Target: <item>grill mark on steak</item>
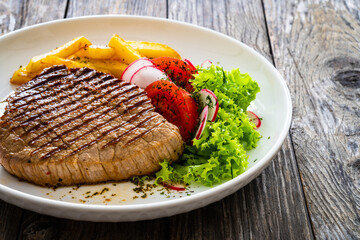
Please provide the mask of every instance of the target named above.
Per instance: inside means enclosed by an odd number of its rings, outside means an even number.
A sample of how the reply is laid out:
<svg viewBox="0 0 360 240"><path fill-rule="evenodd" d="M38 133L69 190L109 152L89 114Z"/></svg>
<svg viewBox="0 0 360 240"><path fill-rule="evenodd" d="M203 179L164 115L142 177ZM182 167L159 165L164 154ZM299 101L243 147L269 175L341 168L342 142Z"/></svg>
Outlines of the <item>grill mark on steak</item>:
<svg viewBox="0 0 360 240"><path fill-rule="evenodd" d="M71 78L67 85L62 85L62 86L59 90L55 91L55 94L60 93L67 90L71 88L73 90L66 93L68 93L68 94L58 97L57 98L56 94L54 98L59 102L62 103L59 107L64 106L64 105L73 103L73 101L76 101L88 96L91 95L91 92L88 92L80 98L72 101L72 102L68 103L66 102L62 102L62 100L67 98L72 94L76 92L76 91L85 90L86 86L82 85L80 89L77 89L73 86L76 86L76 84L71 84ZM45 107L54 101L51 99L45 98L49 96L53 96L53 94L49 94L47 95L38 97L44 100L43 103L28 109L26 110L30 111L34 109L37 109L41 107ZM25 115L26 116L27 111L24 111L16 115L12 118L12 121L16 120ZM114 82L107 81L109 85L120 83L120 80L113 78ZM26 102L25 106L27 106L37 99L33 99L32 101ZM83 79L85 82L85 80L90 81L94 81L94 78L90 79ZM99 84L101 84L97 82L95 86ZM105 77L112 77L109 75ZM20 110L22 108L16 108ZM74 83L78 83L78 80L77 82ZM72 77L67 77L70 78ZM53 106L56 107L58 106Z"/></svg>
<svg viewBox="0 0 360 240"><path fill-rule="evenodd" d="M30 144L34 144L37 140L51 132L52 132L56 129L60 128L65 124L71 123L73 121L78 119L78 118L83 116L105 105L104 102L102 105L100 102L100 104L94 107L90 108L84 112L81 113L81 114L67 120L61 123L56 124L56 125L51 128L47 129L46 131L35 137L28 142ZM109 100L112 100L117 98L129 91L130 91L136 88L135 86L128 85L126 85L130 87L121 92L118 92L117 95L112 96ZM79 107L76 108L70 111L65 112L61 115L65 115L76 111L80 109ZM94 98L93 101L100 99L104 97L104 95L98 95L100 96ZM121 86L117 88L117 90L122 89L123 86ZM103 112L106 113L106 112L107 111ZM108 109L110 108L109 106Z"/></svg>
<svg viewBox="0 0 360 240"><path fill-rule="evenodd" d="M115 144L119 142L121 139L122 138L128 135L133 131L141 126L155 117L156 116L151 116L142 121L138 124L116 138L113 139L109 142L105 144L102 148L102 149L106 149L105 148Z"/></svg>
<svg viewBox="0 0 360 240"><path fill-rule="evenodd" d="M67 142L71 144L83 137L87 135L88 134L92 133L94 130L99 128L113 120L119 117L121 115L115 115L103 123L97 125L90 130L85 133L74 138ZM141 116L141 114L145 113L149 111L154 110L154 108L152 107L148 107L143 110L136 116L137 118ZM131 123L133 121L130 121L135 119L133 119L132 119L127 123ZM105 136L104 132L102 135L103 136ZM110 133L112 129L110 129L109 131ZM99 137L97 140L101 140ZM123 126L122 124L121 126ZM115 109L114 110L115 112Z"/></svg>
<svg viewBox="0 0 360 240"><path fill-rule="evenodd" d="M63 65L62 66L58 65L60 66L54 66L54 69L49 69L49 71L45 70L32 81L29 82L19 87L19 92L20 90L23 94L26 91L32 90L42 86L46 84L48 81L49 83L51 79L48 79L46 75L52 75L50 74L56 75L57 73L62 71L66 73L68 72L67 67ZM12 102L12 98L10 98L11 100Z"/></svg>
<svg viewBox="0 0 360 240"><path fill-rule="evenodd" d="M86 78L80 79L81 81L72 78L68 81L62 82L64 84L61 84L60 88L55 91L51 92L48 88L44 89L44 91L40 92L36 92L38 96L37 98L33 98L30 100L35 101L39 99L43 101L43 103L39 106L45 105L49 103L51 103L55 100L60 101L64 98L68 97L69 94L74 92L76 90L75 86L82 81L89 80L87 81L91 81ZM30 101L23 103L25 104L18 106L20 105L13 104L11 109L10 110L15 112L19 112L23 107L27 107L31 106L30 110L32 110L38 106L34 106L28 102ZM70 88L74 91L72 92L71 92L67 95L58 97L57 94L69 89ZM114 78L110 75L108 74L104 76L101 76L102 80L98 82L100 82L109 78ZM21 112L19 116L16 115L15 117L20 117L24 115L25 111ZM14 116L9 116L12 121L16 120L19 118L14 118ZM29 95L26 96L26 92L25 90L25 94L23 91L21 95L25 95L24 97L28 97ZM53 99L45 98L49 96L55 98ZM83 88L84 90L84 85L80 85L82 90ZM101 73L95 73L95 75L99 75ZM44 100L48 100L48 102L44 102ZM69 78L73 77L70 74ZM119 82L118 78L116 80ZM46 93L45 95L42 93ZM63 80L65 79L60 79Z"/></svg>
<svg viewBox="0 0 360 240"><path fill-rule="evenodd" d="M163 124L161 121L160 123L156 125L152 128L145 131L141 133L127 142L126 143L125 145L129 145L133 143L141 138L152 131L154 128L158 127Z"/></svg>
<svg viewBox="0 0 360 240"><path fill-rule="evenodd" d="M65 115L75 111L78 110L78 107L81 106L81 102L78 101L82 100L87 97L91 95L91 93L87 94L86 94L79 98L72 101L68 104L63 105L66 106L73 104L71 103L75 103L75 105L73 105L70 107L70 111L68 108L68 111L65 111L59 115L48 118L47 121L51 121L58 117L61 117ZM38 129L38 128L42 125L38 124L27 130L25 134L27 134ZM129 89L125 91L129 91L132 89ZM118 88L117 86L116 90ZM53 109L52 112L54 112ZM56 110L55 108L54 110ZM58 108L57 110L59 110Z"/></svg>
<svg viewBox="0 0 360 240"><path fill-rule="evenodd" d="M44 98L45 97L52 97L58 101L59 103L63 99L67 97L71 94L77 92L75 91L85 90L86 86L81 84L79 89L75 88L82 82L80 81L74 81L74 83L71 82L72 78L71 74L70 76L67 77L71 80L63 84L62 84L60 88L52 92L47 93L47 95L43 95L39 98L41 98L44 102L38 106L45 106L49 103L52 102L52 98L48 99ZM104 76L100 76L101 81L102 80L107 80L111 78L119 84L120 80L112 78L111 75ZM71 90L67 95L65 95L58 97L57 94L60 93L65 92L63 91L68 90L71 88L72 92ZM97 80L95 75L93 78L89 79L82 79L82 81L92 82L93 81ZM17 106L16 109L21 109L21 107ZM25 107L26 106L31 102L27 102L26 103ZM96 84L100 84L100 82L96 82ZM46 102L43 100L48 100L48 102Z"/></svg>
<svg viewBox="0 0 360 240"><path fill-rule="evenodd" d="M96 77L99 73L94 70L89 72L85 72L83 76L78 77L80 78L75 79L73 74L68 75L67 77L61 78L56 79L54 75L53 81L54 80L59 84L54 84L50 87L48 86L30 97L33 97L29 101L25 101L23 104L19 105L14 104L13 106L17 109L21 109L23 107L30 107L33 102L40 99L43 103L39 105L45 105L51 103L55 100L60 101L58 95L64 92L68 95L61 97L64 98L70 95L71 93L76 91L76 86L83 82L87 83ZM82 90L86 90L89 86L84 84L80 86ZM61 85L60 88L53 92L54 86ZM66 90L72 89L72 91L68 91ZM115 79L119 82L121 80ZM55 99L51 99L52 96Z"/></svg>
<svg viewBox="0 0 360 240"><path fill-rule="evenodd" d="M50 142L45 143L33 151L31 154L34 154L40 151L44 147L51 144L52 142L56 141L72 132L90 122L100 116L96 116L99 115L105 114L111 112L117 112L117 108L123 104L124 103L120 102L114 107L116 108L108 107L105 110L105 111L98 113L91 118L89 118L83 122L79 125L74 126L73 128L69 129L64 132L61 133L61 135L51 139ZM67 142L70 144L81 138L83 136L92 132L92 130L96 129L96 127L89 131L85 134L78 136L75 138ZM114 119L120 116L120 114L118 114L109 119L108 121L109 121ZM96 126L99 127L100 127L104 124L100 124ZM119 97L115 95L113 98ZM99 108L104 105L101 105L97 108ZM51 131L51 129L48 130Z"/></svg>
<svg viewBox="0 0 360 240"><path fill-rule="evenodd" d="M21 101L25 102L23 104L17 105L17 108L26 107L28 103L26 100L29 98L33 99L31 100L36 100L42 98L41 94L46 92L47 89L42 89L44 90L40 92L35 90L37 89L35 88L36 89L31 89L25 92L24 92L23 96L14 100L13 101L13 102L15 106L17 102ZM52 86L53 88L58 86L62 84L63 82L61 78L64 77L64 78L69 77L66 73L61 73L63 74L59 74L52 77L55 78L56 78L56 82L52 84ZM47 93L48 95L53 94L51 93ZM43 87L41 86L36 87L38 88ZM64 87L63 85L62 87ZM26 93L28 94L25 94Z"/></svg>
<svg viewBox="0 0 360 240"><path fill-rule="evenodd" d="M146 108L142 110L137 114L131 117L128 121L130 123L134 122L136 120L142 115L152 110L154 110L154 108L153 107L150 107ZM128 122L125 122L113 128L106 130L108 131L103 132L101 136L103 137L112 132L114 132L121 128L121 127L125 127L123 126Z"/></svg>
<svg viewBox="0 0 360 240"><path fill-rule="evenodd" d="M35 94L40 96L36 97L35 97L30 100L32 101L23 101L24 103L20 105L13 104L15 105L12 106L14 107L9 110L14 112L18 112L18 114L14 116L16 117L10 116L5 120L7 124L10 121L15 121L24 116L26 116L26 113L29 109L30 111L37 107L32 105L31 102L33 102L40 99L45 101L46 100L47 100L46 98L44 99L44 97L47 97L40 94ZM48 103L53 101L53 99L49 99L48 102ZM61 88L67 87L62 85ZM47 103L45 102L45 103L43 105ZM54 98L56 99L55 96ZM21 111L24 110L26 111Z"/></svg>
<svg viewBox="0 0 360 240"><path fill-rule="evenodd" d="M59 110L59 108L67 105L71 105L73 103L77 102L85 97L89 96L92 93L88 92L88 93L84 95L83 94L81 98L67 102L62 104L56 105L51 109L49 109L43 112L39 113L35 115L33 115L24 121L23 121L19 124L25 124L30 121L36 120L37 119L42 115L44 115L50 112L54 111ZM111 93L111 90L113 90L121 88L121 86L117 86L113 89L111 89L106 93ZM69 96L65 96L63 98L67 97ZM99 98L101 97L103 96L99 96Z"/></svg>
<svg viewBox="0 0 360 240"><path fill-rule="evenodd" d="M142 110L136 115L132 116L127 122L123 122L123 123L113 128L107 130L101 133L101 135L96 139L80 147L71 153L66 156L67 157L71 156L79 152L83 149L94 144L95 143L101 140L112 132L114 132L118 130L126 125L133 122L143 115L144 114L150 111L154 111L154 107L152 106ZM104 147L101 148L104 149Z"/></svg>
<svg viewBox="0 0 360 240"><path fill-rule="evenodd" d="M124 101L125 106L126 105L130 102L137 99L136 98L136 97L140 97L148 95L145 93L147 92L136 92L135 94L131 95L130 95L128 99Z"/></svg>
<svg viewBox="0 0 360 240"><path fill-rule="evenodd" d="M150 105L151 101L150 99L144 99L140 101L135 103L134 105L130 105L132 106L128 108L125 110L125 113L132 112L130 111L137 107L143 104L149 103Z"/></svg>
<svg viewBox="0 0 360 240"><path fill-rule="evenodd" d="M67 157L71 156L90 146L99 141L110 133L116 131L121 128L132 123L142 115L152 110L154 110L154 107L150 105L150 106L144 109L137 114L132 117L127 121L113 128L109 129L101 134L100 137L99 137L84 145L67 155ZM92 133L97 129L108 123L113 120L121 116L120 114L117 114L105 122L97 125L83 134L76 137L67 142L71 144L83 137L87 135ZM127 108L128 112L135 108L139 103L141 104L146 103L150 103L151 101L142 100ZM60 151L61 150L55 149L41 157L43 158L41 159L45 159ZM35 150L34 154L40 151L44 146L40 146L39 148ZM59 138L63 137L67 134L71 131L68 130L69 132L63 133L59 136ZM75 129L69 129L72 131ZM116 110L116 108L112 110ZM124 114L126 114L125 111Z"/></svg>
<svg viewBox="0 0 360 240"><path fill-rule="evenodd" d="M79 107L81 107L81 102L78 102L81 100L91 95L91 93L89 92L81 97L63 105L59 107L71 105L71 104L75 103L75 105L72 105L70 111L69 109L58 115L56 115L47 119L47 121L51 121L58 117L61 117L65 115L73 112L79 110ZM36 125L25 131L22 136L23 137L27 134L36 130L41 126L40 122L38 125ZM50 109L42 113L41 116L39 113L38 117L40 117L45 114L48 113L56 111L54 110L59 110L56 106L54 109ZM111 89L105 94L111 93L111 90L118 90L122 88L124 86L117 86L113 89ZM136 87L132 86L120 94L122 94L132 90ZM96 98L92 100L96 100L101 98L105 96L99 96ZM115 98L119 96L118 94L117 96L113 96L113 98Z"/></svg>
<svg viewBox="0 0 360 240"><path fill-rule="evenodd" d="M66 135L85 125L93 120L97 119L98 115L93 115L92 117L87 119L79 125L77 125L70 129L53 138L48 142L42 145L36 149L31 153L32 155L37 153L47 146L54 142L59 140ZM101 115L109 113L111 111L115 111L118 105L126 104L134 100L138 100L138 97L145 96L147 92L136 92L132 95L129 95L127 100L123 102L118 103L115 108L109 107L103 108L101 112L96 114ZM151 99L143 99L133 104L128 106L124 112L124 114L131 112L131 110L137 107L142 104L151 103ZM107 102L111 102L113 100L138 87L134 85L130 85L126 84L126 85L119 87L120 88L125 86L129 87L116 95L112 96ZM47 133L51 132L55 132L54 130L63 126L59 124L47 130L47 131L36 137L28 142L30 144L34 144L35 140L46 135ZM41 157L44 159L51 157L54 154L58 152L63 148L67 147L66 143L60 145L60 149L55 149ZM80 116L81 117L85 115L90 112L92 112L106 105L103 103L93 109L88 110L75 118L71 119L64 123L68 123ZM98 127L100 127L104 124L100 124L96 127L92 128L92 130L88 131L85 135L89 134ZM144 109L148 111L141 111L142 114L146 112L155 109L151 106L150 108ZM126 124L131 124L136 118L134 117L129 120ZM81 137L80 135L72 141L67 144L73 143ZM122 116L119 114L112 118L112 120L116 118ZM87 144L87 147L91 145L93 144ZM136 117L140 117L139 113ZM125 126L121 125L117 128ZM97 141L93 141L94 144ZM80 148L83 149L84 147Z"/></svg>
<svg viewBox="0 0 360 240"><path fill-rule="evenodd" d="M46 92L49 88L50 87L55 87L61 84L62 83L61 78L61 77L65 77L69 75L67 73L64 69L64 71L59 72L59 74L50 74L52 78L53 79L46 78L47 81L44 84L49 81L52 80L57 80L53 82L52 82L50 86L46 86L48 87L42 89L42 91L34 91L38 88L44 87L42 86L44 85L39 85L26 90L23 93L24 96L21 97L16 99L12 100L14 102L15 106L17 102L21 100L26 100L26 98L30 98L33 97L32 99L36 100L42 98L41 95L42 93L46 93ZM15 107L19 107L26 106L28 102L26 102L24 103ZM27 92L33 92L32 94L26 95ZM48 94L52 94L50 91Z"/></svg>

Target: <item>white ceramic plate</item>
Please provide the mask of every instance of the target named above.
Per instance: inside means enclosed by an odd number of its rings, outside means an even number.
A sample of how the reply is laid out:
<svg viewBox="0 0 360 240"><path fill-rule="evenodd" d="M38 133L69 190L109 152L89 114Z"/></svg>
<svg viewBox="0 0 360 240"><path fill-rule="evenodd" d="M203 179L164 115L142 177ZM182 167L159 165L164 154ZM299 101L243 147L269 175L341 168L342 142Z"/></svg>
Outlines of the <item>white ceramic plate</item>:
<svg viewBox="0 0 360 240"><path fill-rule="evenodd" d="M186 192L166 191L162 188L153 189L146 198L141 198L143 194L132 191L135 186L130 183L105 184L89 186L83 186L77 189L72 187L60 188L55 191L51 189L39 187L28 183L22 182L11 176L0 166L0 198L10 203L33 211L58 217L80 220L95 221L132 221L159 218L189 211L209 204L219 200L233 193L254 179L270 162L280 148L288 132L291 120L292 107L290 95L285 82L275 68L262 56L244 44L222 34L207 29L184 23L161 19L145 17L121 16L93 16L55 21L25 28L0 37L0 71L1 75L0 90L0 98L4 99L15 87L9 84L9 80L15 70L21 65L26 65L31 57L44 53L80 35L84 35L94 44L106 44L115 32L125 39L160 42L169 45L174 48L185 58L189 59L196 65L207 59L220 63L225 69L240 68L241 72L247 72L259 83L261 90L256 99L251 105L252 110L264 119L259 130L263 136L257 148L249 152L250 165L247 171L234 179L212 188L192 185Z"/></svg>

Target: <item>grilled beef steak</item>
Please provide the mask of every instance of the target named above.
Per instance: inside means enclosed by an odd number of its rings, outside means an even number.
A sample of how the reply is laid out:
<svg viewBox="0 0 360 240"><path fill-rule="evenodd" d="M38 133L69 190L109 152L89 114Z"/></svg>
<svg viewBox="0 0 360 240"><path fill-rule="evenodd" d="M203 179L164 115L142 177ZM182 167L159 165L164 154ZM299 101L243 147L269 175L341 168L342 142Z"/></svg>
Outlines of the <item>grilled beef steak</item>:
<svg viewBox="0 0 360 240"><path fill-rule="evenodd" d="M184 145L178 128L165 120L161 115L155 112L150 100L144 91L134 85L128 84L110 75L87 68L77 69L69 69L64 66L54 66L44 70L41 74L19 88L7 99L8 103L0 122L0 162L7 171L21 179L40 185L54 186L104 182L111 180L120 180L127 179L133 176L149 174L159 169L159 162L166 159L170 162L176 161L183 151Z"/></svg>

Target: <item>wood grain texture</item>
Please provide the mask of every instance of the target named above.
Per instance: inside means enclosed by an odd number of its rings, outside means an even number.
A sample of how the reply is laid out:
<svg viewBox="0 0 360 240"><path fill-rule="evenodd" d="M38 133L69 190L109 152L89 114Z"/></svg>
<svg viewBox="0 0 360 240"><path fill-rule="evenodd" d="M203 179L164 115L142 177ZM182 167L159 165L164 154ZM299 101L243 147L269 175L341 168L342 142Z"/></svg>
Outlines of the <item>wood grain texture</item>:
<svg viewBox="0 0 360 240"><path fill-rule="evenodd" d="M28 211L25 215L19 238L28 240L47 239L51 240L56 239L62 239L66 240L71 239L82 239L86 240L90 239L94 240L117 239L142 239L146 240L161 239L167 239L168 233L166 219L147 221L123 223L99 223L76 221L51 217L34 213Z"/></svg>
<svg viewBox="0 0 360 240"><path fill-rule="evenodd" d="M13 31L21 27L21 19L20 21L23 11L22 13L22 9L23 3L20 1L0 1L0 35Z"/></svg>
<svg viewBox="0 0 360 240"><path fill-rule="evenodd" d="M303 193L290 138L288 137L279 153L270 166L257 178L248 185L234 194L221 201L204 208L189 213L176 216L170 219L170 235L175 239L312 239L312 231L309 222ZM272 62L272 59L261 1L170 1L169 8L169 18L188 22L204 26L233 37L245 43L259 52ZM188 226L185 230L184 225Z"/></svg>
<svg viewBox="0 0 360 240"><path fill-rule="evenodd" d="M358 1L297 1L291 2L265 0L265 9L275 62L277 67L288 82L291 91L294 108L293 122L291 132L300 173L302 178L311 219L315 235L318 239L360 239L360 182L359 178L360 164L359 142L360 138L360 110L360 13Z"/></svg>
<svg viewBox="0 0 360 240"><path fill-rule="evenodd" d="M56 19L63 18L66 6L67 0L55 0L50 2L46 0L33 0L29 1L21 0L6 0L4 1L0 1L0 35L5 33L10 32L23 27Z"/></svg>
<svg viewBox="0 0 360 240"><path fill-rule="evenodd" d="M269 45L266 36L266 29L264 16L261 1L248 1L224 0L220 1L200 0L194 1L190 0L184 1L177 0L169 2L169 18L174 20L183 21L206 27L228 35L252 47L259 52L270 61L272 61Z"/></svg>
<svg viewBox="0 0 360 240"><path fill-rule="evenodd" d="M72 17L89 15L108 14L143 15L147 16L166 17L166 0L144 0L140 1L118 0L111 0L107 1L103 0L100 1L96 0L84 1L86 0L69 0L69 8L66 17Z"/></svg>
<svg viewBox="0 0 360 240"><path fill-rule="evenodd" d="M0 200L0 239L16 239L18 235L20 227L22 216L23 211L22 209L6 203Z"/></svg>

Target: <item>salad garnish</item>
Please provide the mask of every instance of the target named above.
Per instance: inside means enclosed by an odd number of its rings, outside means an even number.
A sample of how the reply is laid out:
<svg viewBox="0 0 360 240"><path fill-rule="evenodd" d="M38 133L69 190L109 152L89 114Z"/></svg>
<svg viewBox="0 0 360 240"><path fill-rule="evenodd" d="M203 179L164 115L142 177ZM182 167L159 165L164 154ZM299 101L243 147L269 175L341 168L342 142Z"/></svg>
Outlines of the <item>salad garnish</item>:
<svg viewBox="0 0 360 240"><path fill-rule="evenodd" d="M171 165L165 161L161 163L162 169L156 173L156 178L155 182L181 182L187 184L194 182L200 183L207 186L211 186L236 177L245 171L248 165L248 156L245 152L256 147L261 136L259 132L255 130L256 126L248 117L247 109L250 104L255 98L260 89L257 82L252 79L248 74L242 74L239 69L234 69L230 71L226 71L222 67L213 65L207 68L197 67L197 74L193 75L194 79L190 80L195 92L205 89L209 89L216 95L219 106L217 117L214 122L208 121L200 139L193 139L192 145L187 145L184 153L178 161Z"/></svg>

